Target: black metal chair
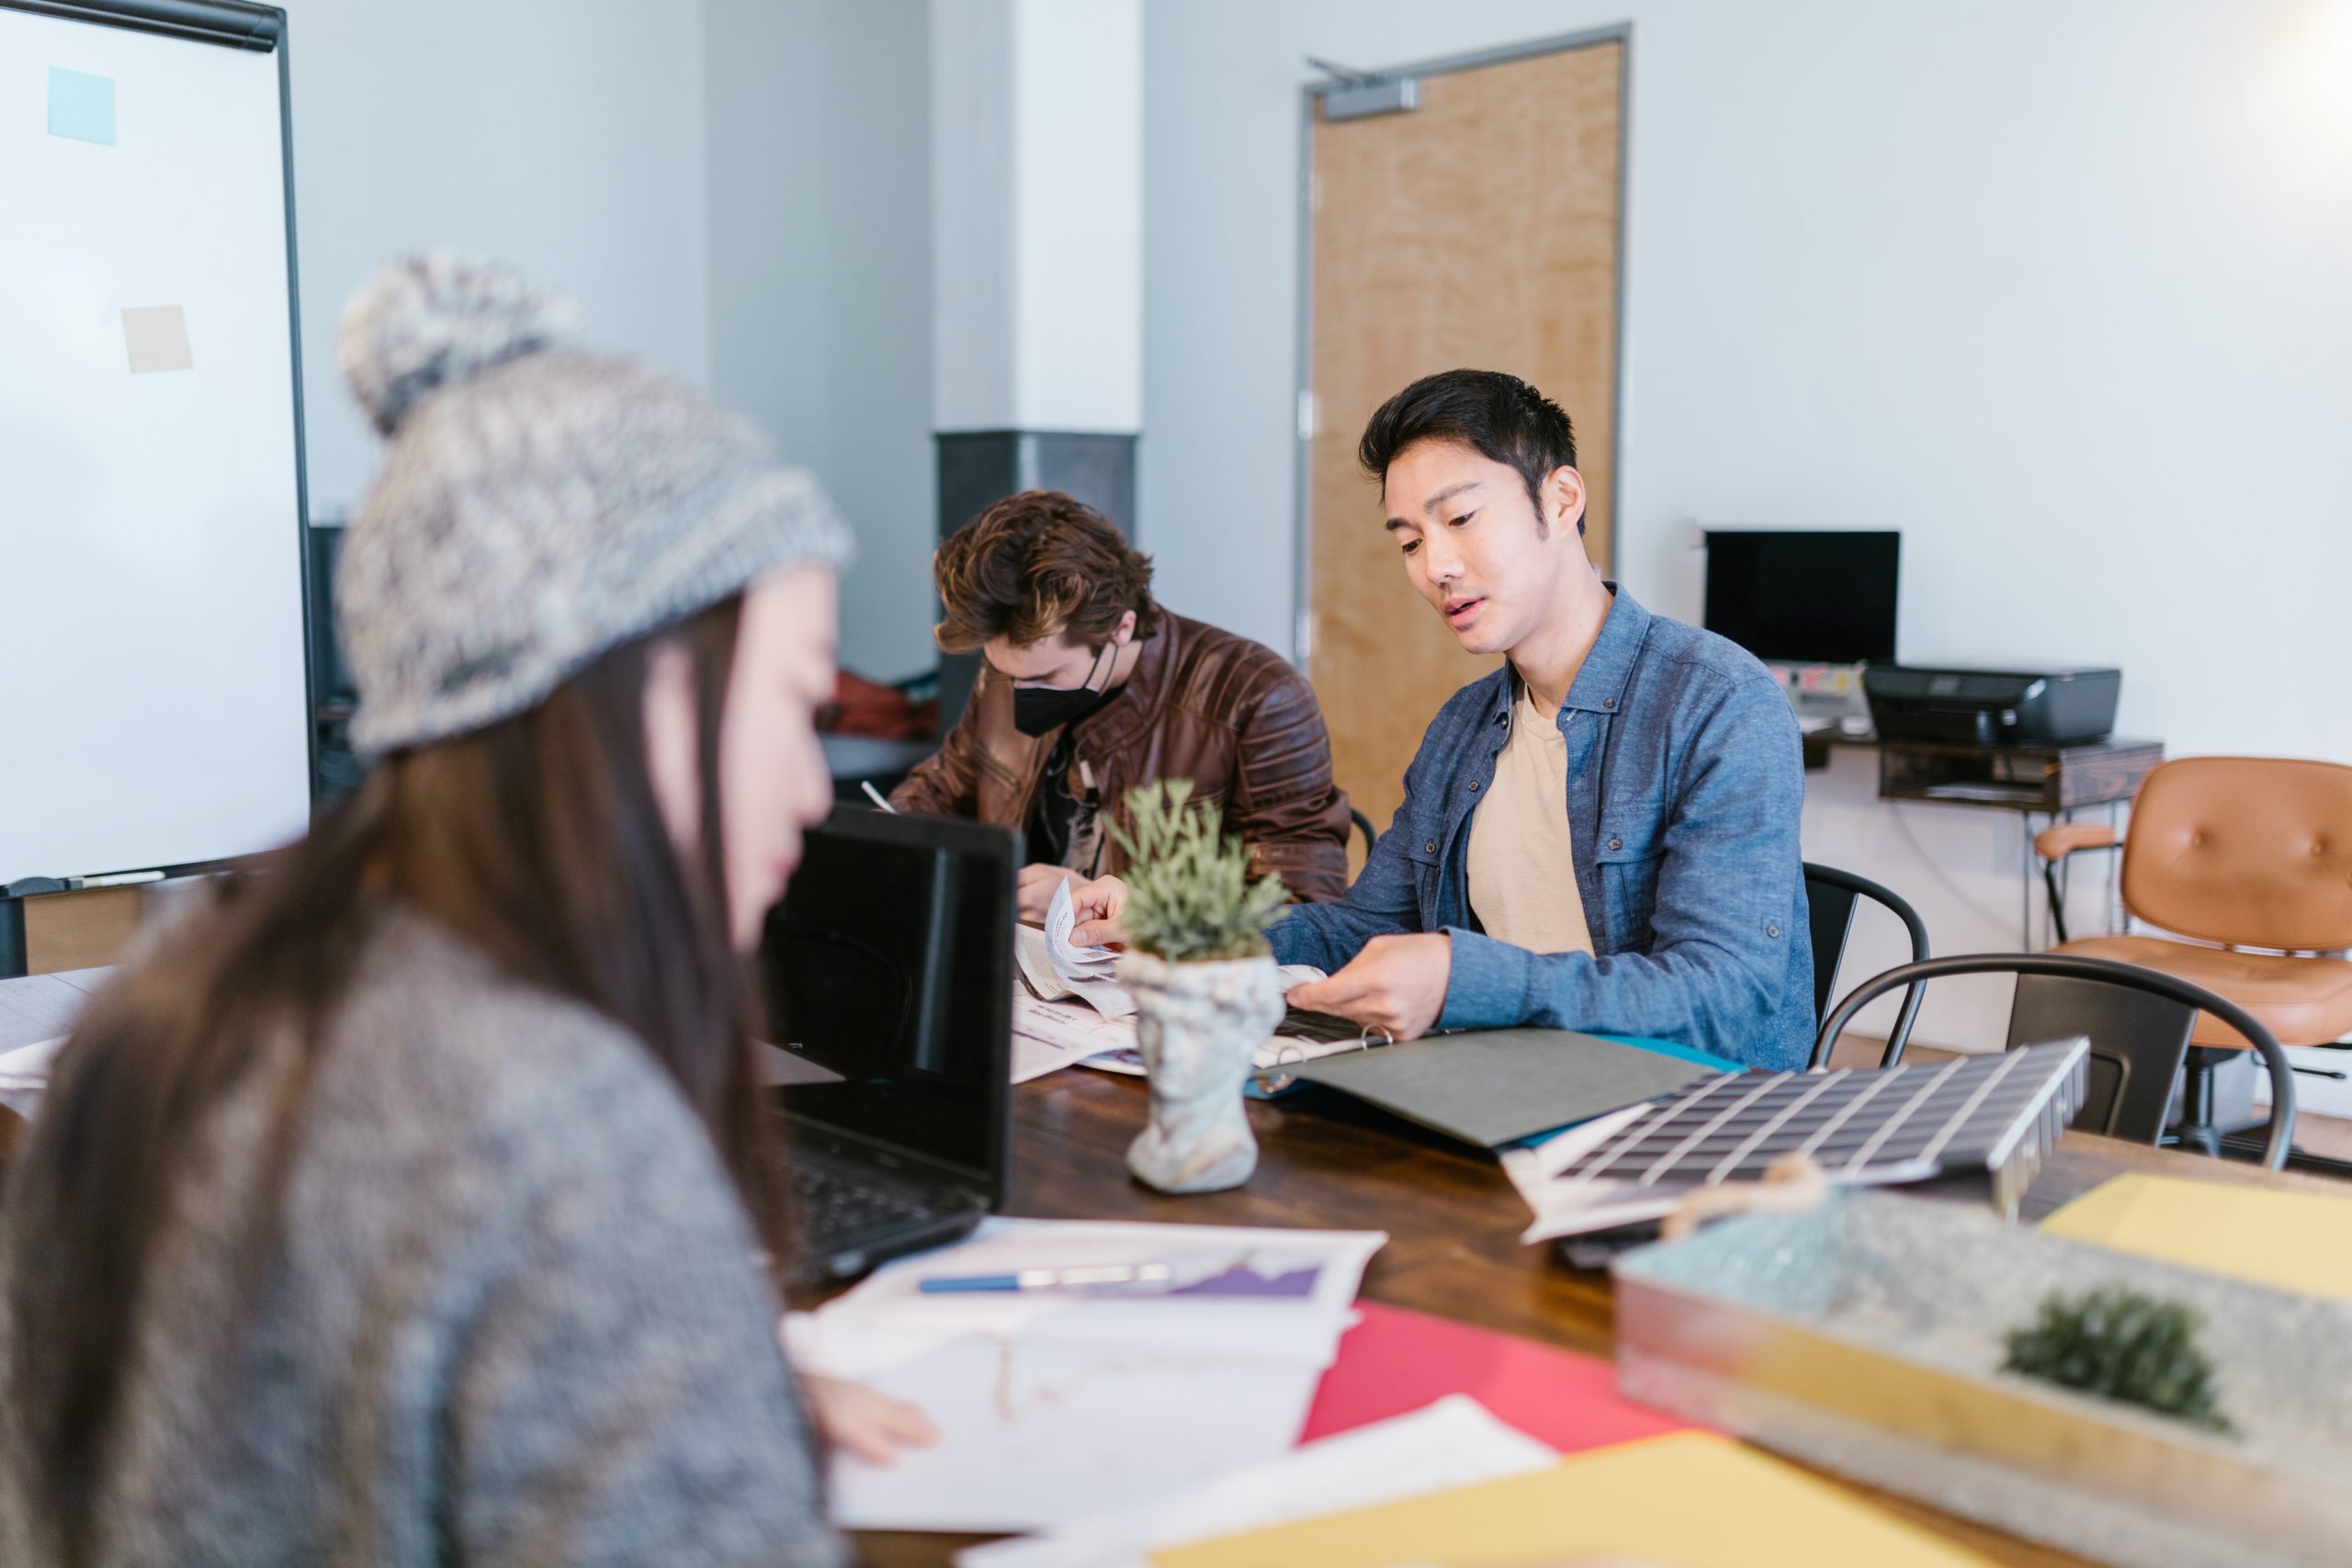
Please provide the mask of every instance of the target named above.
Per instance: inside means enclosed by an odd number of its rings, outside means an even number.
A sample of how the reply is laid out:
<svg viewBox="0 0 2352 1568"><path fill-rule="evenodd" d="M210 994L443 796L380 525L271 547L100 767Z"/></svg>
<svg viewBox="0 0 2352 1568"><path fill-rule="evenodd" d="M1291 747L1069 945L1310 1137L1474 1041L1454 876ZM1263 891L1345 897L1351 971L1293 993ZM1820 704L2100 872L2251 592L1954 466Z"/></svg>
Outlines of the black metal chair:
<svg viewBox="0 0 2352 1568"><path fill-rule="evenodd" d="M2241 1032L2266 1063L2273 1099L2260 1163L2273 1170L2282 1168L2291 1145L2295 1113L2293 1069L2275 1035L2243 1008L2214 993L2156 970L2099 959L2049 953L1990 953L1949 957L1897 966L1864 983L1848 995L1822 1024L1814 1057L1817 1063L1860 1008L1889 991L1951 976L2005 973L2017 976L2018 987L2006 1041L2007 1047L2084 1035L2091 1042L2090 1088L2074 1127L2153 1145L2165 1136L2197 1015L2206 1011ZM2188 1130L2206 1154L2219 1156L2218 1143L2210 1128Z"/></svg>
<svg viewBox="0 0 2352 1568"><path fill-rule="evenodd" d="M1371 819L1363 812L1351 807L1351 818L1355 829L1363 835L1367 859L1377 841L1379 836Z"/></svg>
<svg viewBox="0 0 2352 1568"><path fill-rule="evenodd" d="M1923 922L1907 901L1883 886L1845 870L1807 862L1804 865L1812 946L1816 1026L1822 1022L1832 996L1835 978L1849 935L1855 905L1863 898L1883 906L1902 922L1910 939L1913 963L1929 958L1928 939ZM1916 1019L1920 993L1915 985L1905 998L1883 1065L1897 1063ZM1835 1037L1817 1043L1811 1066L1825 1066Z"/></svg>

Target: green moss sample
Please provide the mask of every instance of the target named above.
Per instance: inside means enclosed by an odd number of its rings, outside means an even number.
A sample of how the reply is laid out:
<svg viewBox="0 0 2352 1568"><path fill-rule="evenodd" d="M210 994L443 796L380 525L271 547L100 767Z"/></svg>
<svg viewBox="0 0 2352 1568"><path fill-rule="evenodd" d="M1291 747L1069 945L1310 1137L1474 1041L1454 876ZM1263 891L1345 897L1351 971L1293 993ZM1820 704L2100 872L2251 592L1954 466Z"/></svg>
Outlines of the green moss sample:
<svg viewBox="0 0 2352 1568"><path fill-rule="evenodd" d="M2233 1429L2215 1405L2210 1363L2195 1340L2202 1317L2192 1308L2110 1285L2075 1298L2052 1295L2042 1303L2034 1325L2007 1335L2006 1370L2165 1415L2219 1433Z"/></svg>

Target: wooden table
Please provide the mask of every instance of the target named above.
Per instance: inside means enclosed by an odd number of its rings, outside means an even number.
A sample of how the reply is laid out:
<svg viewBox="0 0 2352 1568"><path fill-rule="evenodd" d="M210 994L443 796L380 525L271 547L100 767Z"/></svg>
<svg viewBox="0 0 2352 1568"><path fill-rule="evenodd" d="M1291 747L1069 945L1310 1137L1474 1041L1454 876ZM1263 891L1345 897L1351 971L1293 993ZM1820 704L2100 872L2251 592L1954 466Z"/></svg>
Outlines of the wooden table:
<svg viewBox="0 0 2352 1568"><path fill-rule="evenodd" d="M1383 1229L1391 1236L1365 1274L1363 1296L1605 1357L1613 1348L1613 1302L1607 1276L1566 1269L1548 1248L1520 1244L1530 1213L1495 1161L1334 1094L1250 1106L1261 1146L1260 1166L1249 1184L1237 1191L1187 1198L1161 1198L1128 1179L1122 1156L1146 1117L1141 1080L1072 1068L1016 1089L1011 1213L1037 1217L1170 1221L1217 1224ZM2034 1220L2113 1175L2134 1169L2346 1195L2344 1184L2081 1134L2068 1134L2047 1161L2024 1202L2025 1217ZM2084 1560L2028 1543L1904 1499L1841 1482L1857 1493L1999 1563L2036 1568L2080 1565ZM866 1531L858 1538L867 1562L880 1568L945 1562L953 1550L985 1538Z"/></svg>
<svg viewBox="0 0 2352 1568"><path fill-rule="evenodd" d="M1494 1161L1353 1101L1322 1091L1248 1108L1262 1150L1256 1175L1239 1190L1176 1200L1155 1195L1126 1178L1124 1151L1144 1122L1146 1100L1141 1080L1073 1068L1016 1089L1011 1213L1037 1217L1129 1219L1244 1225L1383 1229L1391 1236L1365 1274L1363 1296L1605 1357L1613 1348L1613 1302L1606 1275L1571 1271L1554 1260L1551 1248L1520 1244L1529 1213ZM2024 1216L2034 1220L2112 1175L2136 1169L2345 1196L2343 1182L2070 1134L2053 1153L2027 1195ZM0 1050L64 1032L105 970L0 982ZM2079 1568L2083 1562L1865 1487L1849 1488L1998 1562L2020 1568ZM984 1538L866 1531L858 1540L867 1562L879 1568L944 1563L954 1549ZM0 1110L0 1151L14 1117Z"/></svg>

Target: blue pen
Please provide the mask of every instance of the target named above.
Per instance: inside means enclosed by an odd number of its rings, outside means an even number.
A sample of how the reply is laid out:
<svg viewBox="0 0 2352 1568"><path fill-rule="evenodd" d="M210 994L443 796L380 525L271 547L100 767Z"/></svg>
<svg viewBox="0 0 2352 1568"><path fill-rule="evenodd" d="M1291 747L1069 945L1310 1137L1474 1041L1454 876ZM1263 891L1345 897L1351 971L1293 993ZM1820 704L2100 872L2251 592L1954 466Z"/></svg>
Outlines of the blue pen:
<svg viewBox="0 0 2352 1568"><path fill-rule="evenodd" d="M1174 1270L1165 1263L1130 1265L1106 1265L1054 1269L1035 1269L989 1275L928 1277L918 1282L921 1293L1005 1292L1165 1284L1172 1280Z"/></svg>

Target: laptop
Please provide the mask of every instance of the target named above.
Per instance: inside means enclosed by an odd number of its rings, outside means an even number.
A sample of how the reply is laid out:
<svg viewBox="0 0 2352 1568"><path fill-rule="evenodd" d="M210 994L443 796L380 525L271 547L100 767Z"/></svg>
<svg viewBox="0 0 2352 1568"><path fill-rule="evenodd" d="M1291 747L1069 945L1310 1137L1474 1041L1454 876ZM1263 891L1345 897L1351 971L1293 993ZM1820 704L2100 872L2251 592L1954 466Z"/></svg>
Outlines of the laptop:
<svg viewBox="0 0 2352 1568"><path fill-rule="evenodd" d="M1010 1137L1010 1045L1018 834L974 823L838 807L828 823L808 834L802 861L766 926L759 964L773 1041L761 1054L785 1116L799 1241L794 1283L805 1285L851 1279L890 1258L960 1238L1003 1199Z"/></svg>

